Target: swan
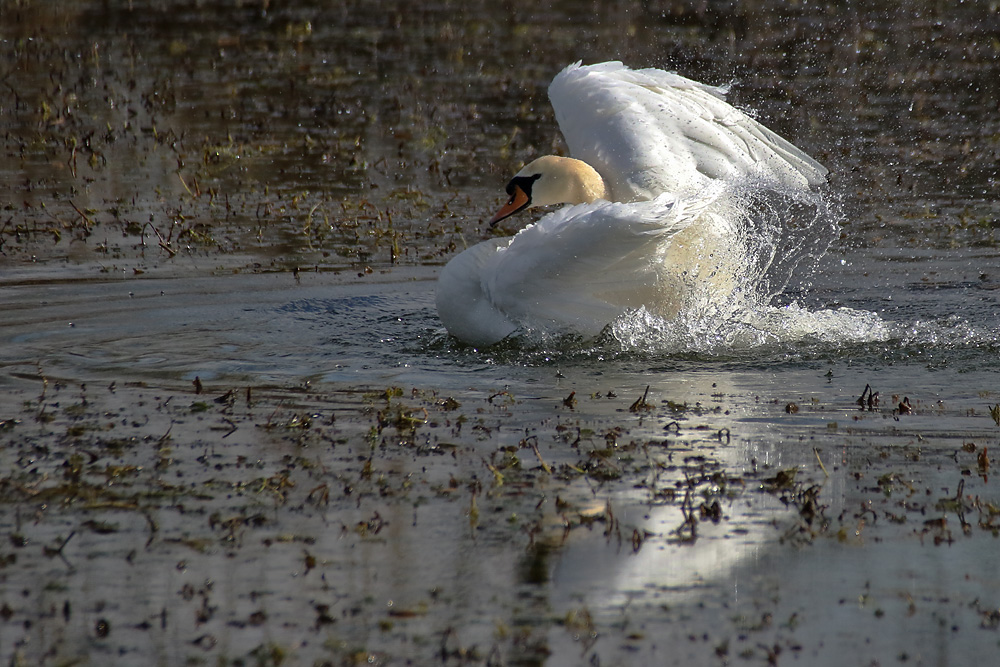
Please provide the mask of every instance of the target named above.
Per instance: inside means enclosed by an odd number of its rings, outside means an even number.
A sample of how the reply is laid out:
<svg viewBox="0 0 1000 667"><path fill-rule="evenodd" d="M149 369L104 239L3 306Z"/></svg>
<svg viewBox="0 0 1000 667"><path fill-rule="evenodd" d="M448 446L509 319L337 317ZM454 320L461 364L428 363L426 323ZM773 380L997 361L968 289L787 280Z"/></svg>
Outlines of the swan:
<svg viewBox="0 0 1000 667"><path fill-rule="evenodd" d="M827 170L808 155L725 101L726 87L712 87L660 69L632 69L617 61L584 66L579 62L567 67L553 79L548 91L558 124L572 157L542 156L526 165L506 185L507 201L488 222L492 226L525 209L566 204L513 236L485 241L458 254L440 271L435 306L448 333L475 347L486 347L525 330L546 330L592 338L622 314L642 308L663 318L674 317L694 298L720 303L738 292L742 266L746 261L736 225L741 206L729 195L733 182L748 182L789 191L807 191L824 183Z"/></svg>

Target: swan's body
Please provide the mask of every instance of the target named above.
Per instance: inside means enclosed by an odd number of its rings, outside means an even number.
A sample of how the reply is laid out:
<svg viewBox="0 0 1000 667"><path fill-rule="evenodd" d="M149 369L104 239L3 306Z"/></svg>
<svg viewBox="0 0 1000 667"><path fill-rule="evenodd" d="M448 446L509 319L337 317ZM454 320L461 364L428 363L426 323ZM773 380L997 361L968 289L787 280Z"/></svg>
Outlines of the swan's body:
<svg viewBox="0 0 1000 667"><path fill-rule="evenodd" d="M527 207L554 204L574 204L548 215L510 238L485 241L456 256L441 272L437 290L437 310L449 333L474 346L488 346L526 327L571 331L591 338L624 312L642 307L665 318L675 315L693 295L720 299L736 291L742 252L734 227L735 203L725 194L728 183L750 180L786 190L805 190L824 182L825 169L797 148L725 102L723 89L703 85L675 74L653 69L631 70L618 62L588 66L572 65L557 75L548 89L557 120L574 158L542 157L523 168L508 184L509 202L493 217L492 224Z"/></svg>

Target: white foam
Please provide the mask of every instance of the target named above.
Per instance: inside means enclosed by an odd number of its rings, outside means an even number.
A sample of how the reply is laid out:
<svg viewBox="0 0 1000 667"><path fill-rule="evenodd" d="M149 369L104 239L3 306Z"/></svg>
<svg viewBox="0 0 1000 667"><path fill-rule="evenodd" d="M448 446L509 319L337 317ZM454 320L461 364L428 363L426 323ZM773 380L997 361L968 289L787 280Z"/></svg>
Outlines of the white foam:
<svg viewBox="0 0 1000 667"><path fill-rule="evenodd" d="M732 312L707 313L703 310L683 313L676 318L666 319L660 318L643 309L627 313L612 323L607 332L608 338L629 351L645 351L670 354L692 354L714 356L735 354L800 344L846 345L885 342L895 337L894 328L874 313L846 308L811 311L795 304L783 307L764 306Z"/></svg>

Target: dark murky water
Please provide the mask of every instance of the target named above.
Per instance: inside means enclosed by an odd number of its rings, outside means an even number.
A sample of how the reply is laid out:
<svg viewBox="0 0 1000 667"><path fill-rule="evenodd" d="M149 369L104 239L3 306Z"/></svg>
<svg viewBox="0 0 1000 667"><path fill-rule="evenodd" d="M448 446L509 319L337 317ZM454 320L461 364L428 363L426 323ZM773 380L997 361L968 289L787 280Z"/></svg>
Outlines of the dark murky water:
<svg viewBox="0 0 1000 667"><path fill-rule="evenodd" d="M1000 578L995 557L1000 499L991 469L1000 435L996 362L1000 339L997 165L1000 160L1000 8L991 3L624 2L611 4L176 2L0 3L0 461L0 662L7 664L678 664L971 664L1000 649ZM840 235L810 271L801 271L759 320L728 331L643 327L593 343L536 340L478 352L447 338L434 312L433 279L454 252L482 239L508 176L526 159L563 148L544 91L559 68L580 59L667 68L709 83L733 83L730 98L829 167ZM870 410L856 403L866 383L880 396Z"/></svg>

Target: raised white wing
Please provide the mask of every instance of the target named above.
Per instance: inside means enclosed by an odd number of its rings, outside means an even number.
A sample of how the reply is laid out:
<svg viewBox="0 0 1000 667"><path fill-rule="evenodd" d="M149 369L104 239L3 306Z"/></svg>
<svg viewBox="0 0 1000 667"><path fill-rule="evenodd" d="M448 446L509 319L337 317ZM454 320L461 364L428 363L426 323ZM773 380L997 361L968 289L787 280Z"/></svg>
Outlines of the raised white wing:
<svg viewBox="0 0 1000 667"><path fill-rule="evenodd" d="M619 201L649 200L666 191L681 196L704 187L709 179L764 178L785 186L804 188L824 182L826 169L792 144L725 102L725 89L701 84L676 74L654 69L633 70L616 61L587 66L571 65L555 77L548 92L558 122L573 157L591 164L608 183L613 198Z"/></svg>

